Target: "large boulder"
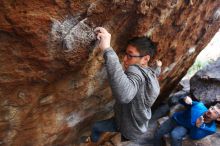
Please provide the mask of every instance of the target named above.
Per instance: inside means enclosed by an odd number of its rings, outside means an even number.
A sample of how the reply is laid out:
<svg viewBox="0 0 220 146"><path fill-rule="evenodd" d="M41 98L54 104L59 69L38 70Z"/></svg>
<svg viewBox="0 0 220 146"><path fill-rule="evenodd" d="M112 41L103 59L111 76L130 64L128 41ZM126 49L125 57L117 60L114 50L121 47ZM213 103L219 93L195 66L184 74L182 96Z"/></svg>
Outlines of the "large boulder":
<svg viewBox="0 0 220 146"><path fill-rule="evenodd" d="M159 103L165 100L175 86L184 75L202 49L205 47L220 27L220 4L218 0L178 0L103 0L46 0L42 1L38 0L1 0L0 3L0 145L23 146L67 146L75 144L83 133L90 130L91 124L96 120L101 119L112 114L112 107L113 103L110 90L107 82L107 78L102 56L96 47L95 35L93 31L96 26L104 26L112 35L112 45L121 59L124 49L127 40L135 36L148 36L156 43L159 49L157 55L151 60L160 59L163 61L162 75L160 76L161 94L157 101Z"/></svg>
<svg viewBox="0 0 220 146"><path fill-rule="evenodd" d="M190 82L190 86L191 92L196 99L202 101L206 104L208 105L213 104L217 102L220 102L220 57L218 60L210 64L206 67L204 69L200 70L191 78Z"/></svg>

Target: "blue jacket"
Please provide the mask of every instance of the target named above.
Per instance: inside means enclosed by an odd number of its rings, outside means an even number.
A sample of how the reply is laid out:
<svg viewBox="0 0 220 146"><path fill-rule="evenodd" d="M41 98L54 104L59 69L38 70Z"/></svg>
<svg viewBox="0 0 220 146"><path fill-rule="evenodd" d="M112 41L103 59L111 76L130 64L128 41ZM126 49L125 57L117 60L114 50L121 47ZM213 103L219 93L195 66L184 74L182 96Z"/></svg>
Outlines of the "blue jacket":
<svg viewBox="0 0 220 146"><path fill-rule="evenodd" d="M177 124L186 128L189 130L189 134L192 139L199 139L203 138L208 135L210 135L216 132L216 126L215 121L213 121L209 123L204 123L199 127L200 128L196 127L196 120L201 116L208 110L202 102L199 102L193 101L192 105L187 105L188 108L186 110L179 112L173 113L175 114L171 117L177 122Z"/></svg>

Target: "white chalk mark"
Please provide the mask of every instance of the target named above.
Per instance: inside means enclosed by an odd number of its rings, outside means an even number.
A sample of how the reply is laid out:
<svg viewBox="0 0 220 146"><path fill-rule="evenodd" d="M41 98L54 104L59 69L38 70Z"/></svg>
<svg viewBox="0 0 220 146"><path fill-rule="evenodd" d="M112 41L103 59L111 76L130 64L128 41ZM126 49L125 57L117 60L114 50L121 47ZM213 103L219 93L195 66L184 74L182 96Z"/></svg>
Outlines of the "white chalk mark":
<svg viewBox="0 0 220 146"><path fill-rule="evenodd" d="M77 113L73 113L75 112L71 113L71 115L66 118L66 122L67 120L68 127L73 127L77 124L82 120L82 116Z"/></svg>

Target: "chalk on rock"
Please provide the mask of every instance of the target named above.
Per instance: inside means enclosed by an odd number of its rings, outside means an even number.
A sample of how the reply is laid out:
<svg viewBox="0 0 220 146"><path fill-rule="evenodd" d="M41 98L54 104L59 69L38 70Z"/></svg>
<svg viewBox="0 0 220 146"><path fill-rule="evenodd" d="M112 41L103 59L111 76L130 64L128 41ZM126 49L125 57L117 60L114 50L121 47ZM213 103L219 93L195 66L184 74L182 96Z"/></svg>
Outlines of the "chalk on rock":
<svg viewBox="0 0 220 146"><path fill-rule="evenodd" d="M67 52L76 51L76 49L81 48L86 48L90 49L92 45L92 47L94 47L96 36L93 30L94 29L87 24L86 23L86 19L79 21L79 18L67 18L65 21L61 22L57 20L53 20L52 30L51 32L53 41L56 41L61 43L64 50L62 51Z"/></svg>
<svg viewBox="0 0 220 146"><path fill-rule="evenodd" d="M64 48L66 53L67 52L72 51L76 49L84 46L87 47L93 42L96 38L95 34L92 28L85 23L85 19L81 21L71 29L69 33L65 36L63 40L63 45L67 48Z"/></svg>

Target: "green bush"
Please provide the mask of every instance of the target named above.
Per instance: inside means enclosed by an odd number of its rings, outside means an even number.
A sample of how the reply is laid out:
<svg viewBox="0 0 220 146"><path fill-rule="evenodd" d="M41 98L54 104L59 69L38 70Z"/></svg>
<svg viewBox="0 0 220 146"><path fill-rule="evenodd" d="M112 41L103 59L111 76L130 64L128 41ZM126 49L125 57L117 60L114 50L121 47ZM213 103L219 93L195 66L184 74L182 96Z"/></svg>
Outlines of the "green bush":
<svg viewBox="0 0 220 146"><path fill-rule="evenodd" d="M200 61L202 60L196 60L195 62L190 68L187 73L187 75L191 77L192 76L198 71L204 67L212 62L212 60Z"/></svg>

